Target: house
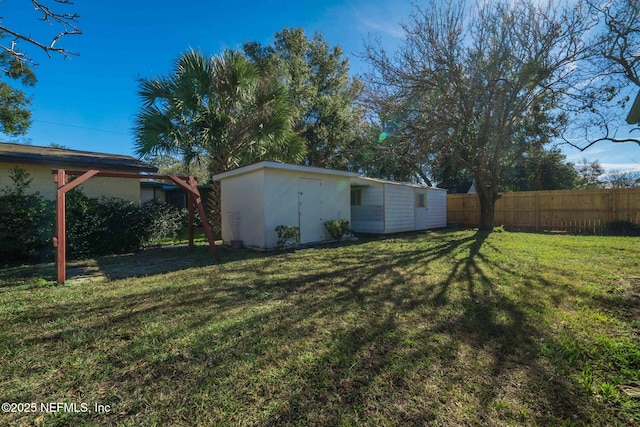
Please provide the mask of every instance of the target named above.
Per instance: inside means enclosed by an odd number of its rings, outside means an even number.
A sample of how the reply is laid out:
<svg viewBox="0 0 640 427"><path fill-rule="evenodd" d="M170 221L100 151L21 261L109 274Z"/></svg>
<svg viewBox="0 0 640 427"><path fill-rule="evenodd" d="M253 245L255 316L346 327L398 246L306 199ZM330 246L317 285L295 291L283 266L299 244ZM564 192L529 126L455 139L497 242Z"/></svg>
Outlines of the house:
<svg viewBox="0 0 640 427"><path fill-rule="evenodd" d="M447 195L447 190L416 184L395 182L363 177L351 178L351 223L353 231L363 233L371 233L384 234L446 227L447 223L446 215Z"/></svg>
<svg viewBox="0 0 640 427"><path fill-rule="evenodd" d="M300 243L320 242L331 239L323 224L328 220L347 219L355 232L380 234L446 227L446 191L421 185L394 182L360 177L355 173L312 167L269 162L262 162L216 175L212 178L221 184L222 241L227 244L234 240L242 240L245 246L266 249L274 248L278 239L275 228L280 225L300 227Z"/></svg>
<svg viewBox="0 0 640 427"><path fill-rule="evenodd" d="M22 168L28 172L32 181L29 188L33 192L38 192L46 199L55 200L57 186L54 181L52 170L56 169L79 170L84 171L94 169L101 171L139 173L149 172L156 173L158 169L131 156L83 151L7 143L0 143L0 189L13 185L9 172L16 167ZM116 197L140 204L140 182L134 179L94 177L79 187L88 197Z"/></svg>
<svg viewBox="0 0 640 427"><path fill-rule="evenodd" d="M222 241L228 244L233 240L241 240L245 246L264 249L274 248L278 239L275 229L278 225L299 226L301 243L319 242L330 239L324 225L325 221L341 219L351 220L350 195L350 179L358 175L354 173L327 169L270 162L261 162L213 176L214 181L220 181L221 187Z"/></svg>
<svg viewBox="0 0 640 427"><path fill-rule="evenodd" d="M628 114L626 120L628 124L633 125L640 124L640 91L639 91L635 99L631 109Z"/></svg>
<svg viewBox="0 0 640 427"><path fill-rule="evenodd" d="M470 180L466 181L462 181L456 182L447 181L439 183L437 188L447 190L448 194L476 194L477 190L475 184L475 180Z"/></svg>
<svg viewBox="0 0 640 427"><path fill-rule="evenodd" d="M187 195L183 189L174 184L172 184L155 180L156 181L144 181L140 182L140 199L141 203L153 200L159 201L181 208L187 208ZM198 185L197 187L206 207L211 189L210 185Z"/></svg>

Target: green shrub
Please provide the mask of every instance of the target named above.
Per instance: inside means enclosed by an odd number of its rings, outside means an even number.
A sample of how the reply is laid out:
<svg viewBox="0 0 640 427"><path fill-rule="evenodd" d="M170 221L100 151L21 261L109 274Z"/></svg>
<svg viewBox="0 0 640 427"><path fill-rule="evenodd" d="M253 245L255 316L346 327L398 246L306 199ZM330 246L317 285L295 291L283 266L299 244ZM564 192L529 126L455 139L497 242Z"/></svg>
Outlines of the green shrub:
<svg viewBox="0 0 640 427"><path fill-rule="evenodd" d="M54 204L46 200L37 192L28 195L27 190L32 180L24 169L15 168L10 171L10 175L13 185L0 190L0 258L3 262L36 261L50 259L53 253L52 240L54 233Z"/></svg>
<svg viewBox="0 0 640 427"><path fill-rule="evenodd" d="M168 238L175 239L185 223L187 219L187 210L156 200L151 200L141 205L141 210L145 231L144 239L145 243L156 243Z"/></svg>
<svg viewBox="0 0 640 427"><path fill-rule="evenodd" d="M341 220L334 220L328 221L324 223L325 227L332 238L335 240L341 241L343 237L351 233L351 229L349 225L349 221L343 219Z"/></svg>
<svg viewBox="0 0 640 427"><path fill-rule="evenodd" d="M81 192L78 187L66 193L66 221L67 255L68 259L76 259L138 251L147 243L159 241L168 237L175 237L184 224L185 210L157 201L153 201L140 205L117 198L105 198L97 199L88 197ZM54 250L52 240L56 215L55 203L44 199L39 193L27 194L31 181L28 171L16 168L9 172L13 185L0 190L0 260L10 263L36 261L50 261L54 259Z"/></svg>
<svg viewBox="0 0 640 427"><path fill-rule="evenodd" d="M147 233L141 207L131 202L115 198L103 198L99 199L89 198L77 189L67 192L67 254L70 259L74 259L133 252L141 248Z"/></svg>
<svg viewBox="0 0 640 427"><path fill-rule="evenodd" d="M67 202L67 234L68 252L70 258L82 258L114 254L135 252L147 244L160 241L165 238L175 238L182 227L185 219L185 211L174 206L158 201L150 201L140 205L117 198L107 198L95 199L89 198L74 189L68 193Z"/></svg>
<svg viewBox="0 0 640 427"><path fill-rule="evenodd" d="M279 225L275 228L278 238L276 245L276 250L282 250L288 247L295 246L300 243L300 231L298 226L293 226Z"/></svg>
<svg viewBox="0 0 640 427"><path fill-rule="evenodd" d="M640 225L635 224L629 221L617 220L606 224L605 232L607 235L626 236L640 236Z"/></svg>

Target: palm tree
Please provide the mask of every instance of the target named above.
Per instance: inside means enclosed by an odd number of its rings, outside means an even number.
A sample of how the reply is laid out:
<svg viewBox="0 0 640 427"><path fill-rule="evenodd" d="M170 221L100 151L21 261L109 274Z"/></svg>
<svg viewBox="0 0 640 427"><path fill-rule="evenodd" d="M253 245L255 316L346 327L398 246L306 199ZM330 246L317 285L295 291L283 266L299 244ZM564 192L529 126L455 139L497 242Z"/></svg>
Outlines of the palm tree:
<svg viewBox="0 0 640 427"><path fill-rule="evenodd" d="M290 125L291 115L286 88L274 79L263 78L254 64L239 52L227 50L218 56L206 58L199 52L191 50L182 55L176 62L174 72L169 76L141 80L139 94L142 101L142 107L135 121L136 151L140 156L163 154L169 154L179 156L187 166L201 161L208 164L210 176L257 161L266 160L300 163L305 155L305 142L293 133ZM214 205L211 213L214 227L219 224L219 186L212 185Z"/></svg>

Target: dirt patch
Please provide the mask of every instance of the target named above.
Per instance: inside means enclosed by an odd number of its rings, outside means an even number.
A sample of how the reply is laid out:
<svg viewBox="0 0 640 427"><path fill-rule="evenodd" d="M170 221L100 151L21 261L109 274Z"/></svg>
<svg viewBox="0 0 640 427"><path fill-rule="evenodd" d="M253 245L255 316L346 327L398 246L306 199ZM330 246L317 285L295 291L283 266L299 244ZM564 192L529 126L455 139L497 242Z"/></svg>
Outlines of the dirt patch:
<svg viewBox="0 0 640 427"><path fill-rule="evenodd" d="M215 262L208 247L197 247L191 252L187 246L167 246L159 248L149 248L133 254L101 257L96 259L74 262L69 264L67 270L67 280L75 282L109 280L131 277L139 277L210 265Z"/></svg>

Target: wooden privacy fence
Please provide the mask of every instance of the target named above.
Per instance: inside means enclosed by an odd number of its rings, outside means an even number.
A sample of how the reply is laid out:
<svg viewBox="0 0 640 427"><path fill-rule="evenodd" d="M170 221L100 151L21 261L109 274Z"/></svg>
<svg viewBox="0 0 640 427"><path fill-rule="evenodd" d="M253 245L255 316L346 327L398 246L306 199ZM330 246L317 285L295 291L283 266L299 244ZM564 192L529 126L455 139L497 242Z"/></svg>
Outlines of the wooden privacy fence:
<svg viewBox="0 0 640 427"><path fill-rule="evenodd" d="M615 221L629 221L635 224L640 224L640 188L623 189L564 190L554 191L514 192L501 193L503 197L496 201L495 226L501 225L510 230L535 231L564 231L578 233L603 233L606 224ZM479 226L480 208L478 196L474 194L453 194L447 196L447 221L468 227Z"/></svg>

